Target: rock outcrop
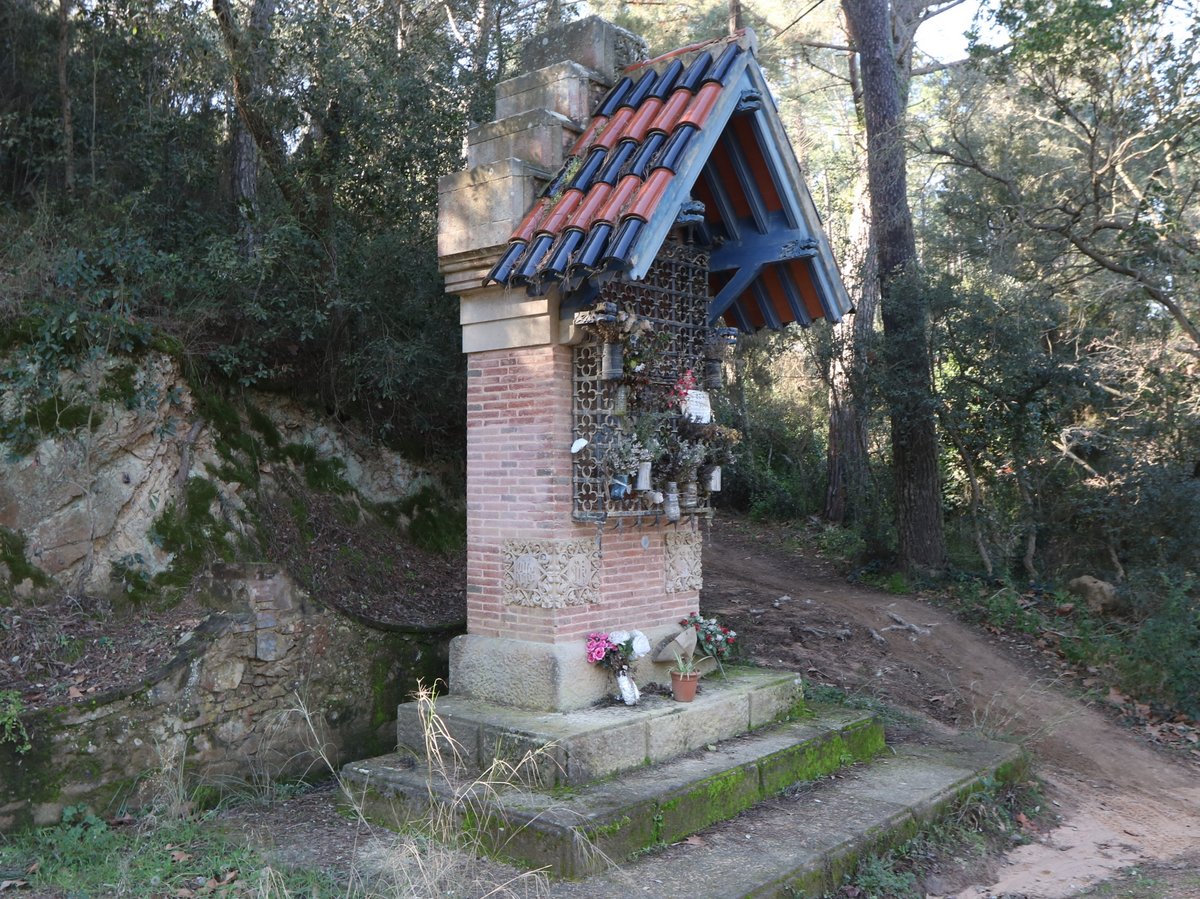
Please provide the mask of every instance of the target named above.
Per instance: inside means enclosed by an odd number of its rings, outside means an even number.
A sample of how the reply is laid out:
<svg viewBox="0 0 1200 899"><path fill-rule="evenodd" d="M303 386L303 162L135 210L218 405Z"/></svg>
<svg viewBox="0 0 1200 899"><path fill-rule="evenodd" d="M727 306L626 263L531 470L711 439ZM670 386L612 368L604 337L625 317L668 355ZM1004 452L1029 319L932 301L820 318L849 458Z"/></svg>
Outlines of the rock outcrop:
<svg viewBox="0 0 1200 899"><path fill-rule="evenodd" d="M21 452L0 442L0 527L24 540L26 561L48 577L53 589L105 594L125 589L129 573L146 580L169 568L175 560L172 548L154 528L168 508L177 508L186 500L189 480L202 478L212 486L201 493L208 508L194 511L220 523L221 540L248 535L253 522L246 512L247 491L261 480L269 482L276 466L292 466L294 454L283 453L276 462L248 460L212 420L171 356L150 352L136 361L115 357L91 364L88 371L63 374L63 396L70 396L76 419L69 428L47 424ZM276 431L266 443L301 449L318 461L336 460L338 476L370 503L398 502L435 480L394 452L343 426L333 426L292 400L261 393L245 400L262 414L257 426ZM31 594L37 585L0 559L0 589L21 596ZM235 409L223 408L223 428L242 428L241 441L262 439ZM29 414L10 397L0 402L0 417L16 421Z"/></svg>

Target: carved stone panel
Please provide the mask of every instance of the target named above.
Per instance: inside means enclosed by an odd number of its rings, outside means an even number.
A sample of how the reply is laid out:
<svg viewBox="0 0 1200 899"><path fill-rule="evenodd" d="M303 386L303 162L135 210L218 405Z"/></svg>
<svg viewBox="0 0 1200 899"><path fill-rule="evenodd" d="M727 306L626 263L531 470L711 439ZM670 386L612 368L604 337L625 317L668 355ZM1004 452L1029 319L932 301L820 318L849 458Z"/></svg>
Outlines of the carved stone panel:
<svg viewBox="0 0 1200 899"><path fill-rule="evenodd" d="M502 588L504 601L509 604L546 608L562 608L598 602L600 598L600 556L594 540L582 539L505 540L502 547Z"/></svg>
<svg viewBox="0 0 1200 899"><path fill-rule="evenodd" d="M665 535L665 590L671 593L702 589L702 536L698 531L680 530Z"/></svg>

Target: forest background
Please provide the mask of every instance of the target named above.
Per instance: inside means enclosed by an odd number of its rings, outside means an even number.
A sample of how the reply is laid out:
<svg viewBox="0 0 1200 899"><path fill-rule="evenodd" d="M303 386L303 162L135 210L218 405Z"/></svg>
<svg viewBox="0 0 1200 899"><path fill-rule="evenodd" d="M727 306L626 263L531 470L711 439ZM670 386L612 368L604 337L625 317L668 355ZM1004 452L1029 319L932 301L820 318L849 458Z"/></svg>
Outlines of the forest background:
<svg viewBox="0 0 1200 899"><path fill-rule="evenodd" d="M89 357L168 347L197 383L233 395L249 387L301 395L333 417L356 420L405 453L463 471L465 410L456 303L444 295L435 257L437 178L462 167L465 129L491 117L494 84L513 73L520 44L543 27L594 11L649 37L653 53L726 32L730 16L757 30L761 56L858 310L842 324L743 339L727 415L745 435L740 460L723 500L754 517L804 523L797 534L846 559L857 577L902 591L931 578L951 584L970 610L1022 620L1033 596L1049 596L1051 612L1070 605L1055 589L1085 572L1120 585L1122 605L1116 617L1068 609L1071 642L1080 659L1109 663L1130 690L1200 716L1200 12L1194 0L995 0L981 9L968 56L928 59L913 42L921 26L963 0L719 3L462 0L247 0L2 0L0 29L0 386L30 409L55 401L56 373ZM882 131L898 151L886 201L866 133L882 105L869 41L885 48L894 120ZM900 262L881 232L881 205L910 219L909 251ZM38 418L20 414L0 421L0 438L13 453L29 443Z"/></svg>

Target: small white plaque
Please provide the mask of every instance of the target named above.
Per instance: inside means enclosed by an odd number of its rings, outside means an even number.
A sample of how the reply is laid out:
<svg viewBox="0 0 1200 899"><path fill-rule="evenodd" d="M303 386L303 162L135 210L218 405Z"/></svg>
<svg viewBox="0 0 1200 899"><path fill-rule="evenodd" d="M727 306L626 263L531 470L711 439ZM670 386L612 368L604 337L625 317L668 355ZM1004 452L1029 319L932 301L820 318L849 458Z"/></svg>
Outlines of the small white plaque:
<svg viewBox="0 0 1200 899"><path fill-rule="evenodd" d="M686 396L683 409L683 414L693 421L700 423L710 423L712 419L711 401L707 392L699 390L688 390Z"/></svg>

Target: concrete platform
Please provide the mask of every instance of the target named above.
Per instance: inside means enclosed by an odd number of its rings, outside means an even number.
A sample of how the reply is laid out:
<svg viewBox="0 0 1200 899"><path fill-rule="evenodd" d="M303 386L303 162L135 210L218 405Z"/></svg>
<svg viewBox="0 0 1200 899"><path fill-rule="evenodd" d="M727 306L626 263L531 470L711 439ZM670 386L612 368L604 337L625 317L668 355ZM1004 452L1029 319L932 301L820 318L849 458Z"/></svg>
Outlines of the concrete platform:
<svg viewBox="0 0 1200 899"><path fill-rule="evenodd" d="M466 769L481 771L496 757L516 761L528 752L545 748L540 765L543 784L550 786L576 786L667 759L743 734L799 712L803 707L803 689L798 675L765 669L727 667L725 678L712 673L701 681L702 689L693 703L680 703L661 695L645 695L637 707L617 705L566 712L537 712L448 695L436 699L436 710ZM417 703L406 703L398 708L397 737L399 752L424 758L425 723ZM448 754L448 742L441 747Z"/></svg>
<svg viewBox="0 0 1200 899"><path fill-rule="evenodd" d="M434 776L408 754L398 754L350 764L343 769L343 777L361 790L368 817L396 829L427 815L430 801L453 807L464 826L470 826L492 852L530 867L547 867L559 877L576 878L598 872L645 849L668 844L721 820L726 820L795 783L824 776L850 763L871 759L885 749L882 725L871 714L833 707L810 719L774 725L650 767L644 766L596 783L565 789L509 789L497 795L466 782ZM646 716L646 723L677 717L664 713Z"/></svg>

